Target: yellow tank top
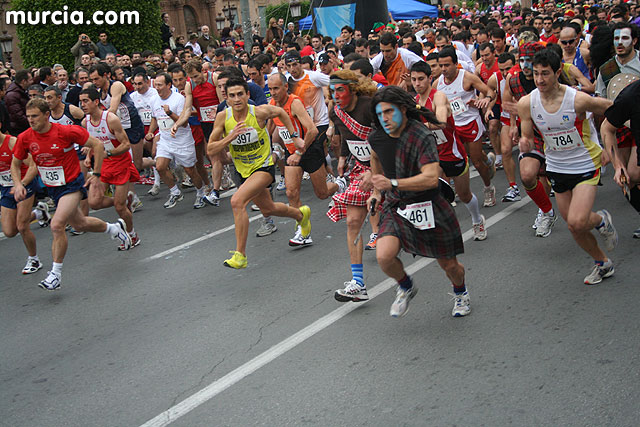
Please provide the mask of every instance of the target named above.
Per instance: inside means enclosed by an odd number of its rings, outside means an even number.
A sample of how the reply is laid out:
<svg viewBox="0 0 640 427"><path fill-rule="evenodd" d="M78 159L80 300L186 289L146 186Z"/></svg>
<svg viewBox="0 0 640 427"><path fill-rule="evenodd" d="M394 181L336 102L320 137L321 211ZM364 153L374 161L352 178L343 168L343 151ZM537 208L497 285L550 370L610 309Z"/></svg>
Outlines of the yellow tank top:
<svg viewBox="0 0 640 427"><path fill-rule="evenodd" d="M240 135L230 143L229 150L234 162L237 171L244 178L248 178L252 173L261 168L274 165L271 148L270 138L266 129L260 127L255 115L255 106L248 105L249 109L246 116L245 123L248 129L247 132ZM237 124L231 107L226 107L225 130L225 136L231 133Z"/></svg>

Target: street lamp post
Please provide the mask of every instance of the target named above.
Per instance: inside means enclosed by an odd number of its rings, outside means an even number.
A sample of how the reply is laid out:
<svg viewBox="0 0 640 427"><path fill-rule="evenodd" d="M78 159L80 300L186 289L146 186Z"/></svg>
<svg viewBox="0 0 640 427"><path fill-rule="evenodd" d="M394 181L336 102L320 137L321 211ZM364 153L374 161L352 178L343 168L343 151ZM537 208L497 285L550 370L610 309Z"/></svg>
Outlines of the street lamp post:
<svg viewBox="0 0 640 427"><path fill-rule="evenodd" d="M0 37L0 47L2 51L4 58L5 62L11 62L11 57L13 48L12 43L13 37L7 34L7 30L3 30L3 34Z"/></svg>
<svg viewBox="0 0 640 427"><path fill-rule="evenodd" d="M292 0L294 1L290 1L290 7L291 15L293 18L297 18L301 16L301 2L297 0Z"/></svg>

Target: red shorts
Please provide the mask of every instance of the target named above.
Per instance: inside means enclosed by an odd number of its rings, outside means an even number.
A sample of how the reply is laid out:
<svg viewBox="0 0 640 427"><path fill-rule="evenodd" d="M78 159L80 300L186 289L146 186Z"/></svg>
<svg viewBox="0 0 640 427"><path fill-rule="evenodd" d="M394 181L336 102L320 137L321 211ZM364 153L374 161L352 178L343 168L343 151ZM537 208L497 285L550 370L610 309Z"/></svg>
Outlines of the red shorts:
<svg viewBox="0 0 640 427"><path fill-rule="evenodd" d="M623 127L616 130L616 136L618 148L632 148L635 144L635 140L631 131L628 127Z"/></svg>
<svg viewBox="0 0 640 427"><path fill-rule="evenodd" d="M137 182L141 179L139 173L135 166L131 160L130 155L128 155L129 158L127 162L124 161L120 162L104 162L101 171L101 181L107 184L117 185L124 185L130 182Z"/></svg>
<svg viewBox="0 0 640 427"><path fill-rule="evenodd" d="M479 116L476 119L465 125L455 127L455 132L457 137L461 142L465 144L474 142L480 139L485 132L485 128Z"/></svg>
<svg viewBox="0 0 640 427"><path fill-rule="evenodd" d="M195 141L195 145L203 144L204 140L204 134L200 125L190 125L192 135Z"/></svg>

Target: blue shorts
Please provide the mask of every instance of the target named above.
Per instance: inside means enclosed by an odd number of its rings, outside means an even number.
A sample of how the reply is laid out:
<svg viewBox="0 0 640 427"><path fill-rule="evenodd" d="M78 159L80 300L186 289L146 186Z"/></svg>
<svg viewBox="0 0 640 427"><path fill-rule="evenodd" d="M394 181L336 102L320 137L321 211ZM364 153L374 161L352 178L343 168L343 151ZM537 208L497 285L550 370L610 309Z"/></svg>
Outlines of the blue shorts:
<svg viewBox="0 0 640 427"><path fill-rule="evenodd" d="M125 130L125 134L126 133L131 144L138 144L144 137L144 126L139 126L133 127L126 129Z"/></svg>
<svg viewBox="0 0 640 427"><path fill-rule="evenodd" d="M15 201L14 195L10 193L13 187L0 186L1 197L0 200L0 206L5 207L11 209L17 209L18 202ZM37 190L37 185L35 180L25 186L27 192L26 199L28 199L34 195Z"/></svg>
<svg viewBox="0 0 640 427"><path fill-rule="evenodd" d="M86 154L85 156L82 152L82 146L80 146L75 149L77 150L75 150L78 157L79 161L82 161L86 159Z"/></svg>
<svg viewBox="0 0 640 427"><path fill-rule="evenodd" d="M67 194L74 193L80 191L82 194L82 200L87 199L87 191L84 185L85 182L83 173L80 173L77 178L70 182L65 185L56 187L47 187L47 191L50 198L51 197L57 206L59 199L63 196Z"/></svg>

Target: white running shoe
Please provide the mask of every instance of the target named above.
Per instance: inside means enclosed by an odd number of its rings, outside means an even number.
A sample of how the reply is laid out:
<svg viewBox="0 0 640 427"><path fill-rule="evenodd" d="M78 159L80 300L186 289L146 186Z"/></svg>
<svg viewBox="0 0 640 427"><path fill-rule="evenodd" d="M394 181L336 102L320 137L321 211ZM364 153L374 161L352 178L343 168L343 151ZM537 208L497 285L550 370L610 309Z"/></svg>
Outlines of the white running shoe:
<svg viewBox="0 0 640 427"><path fill-rule="evenodd" d="M485 163L489 169L489 179L493 179L495 175L496 171L496 165L495 167L496 161L496 156L493 152L489 152L487 155L487 162Z"/></svg>
<svg viewBox="0 0 640 427"><path fill-rule="evenodd" d="M220 205L220 201L219 192L216 190L211 190L209 193L204 196L204 201L212 206L217 207Z"/></svg>
<svg viewBox="0 0 640 427"><path fill-rule="evenodd" d="M131 212L133 213L139 210L143 207L143 203L142 202L138 196L137 193L133 192L133 197L131 207Z"/></svg>
<svg viewBox="0 0 640 427"><path fill-rule="evenodd" d="M256 204L252 204L251 207L250 207L252 211L260 211L260 209Z"/></svg>
<svg viewBox="0 0 640 427"><path fill-rule="evenodd" d="M38 220L39 227L46 227L50 225L51 217L50 213L49 212L49 207L47 203L41 201L37 203L35 209L41 212L44 219Z"/></svg>
<svg viewBox="0 0 640 427"><path fill-rule="evenodd" d="M347 189L349 184L346 178L342 176L335 178L335 182L338 186L337 194L338 193L343 193Z"/></svg>
<svg viewBox="0 0 640 427"><path fill-rule="evenodd" d="M277 191L282 191L286 190L285 181L284 176L281 176L281 177L276 188Z"/></svg>
<svg viewBox="0 0 640 427"><path fill-rule="evenodd" d="M307 172L303 172L303 180L309 180L310 178L310 174Z"/></svg>
<svg viewBox="0 0 640 427"><path fill-rule="evenodd" d="M183 188L189 188L194 186L192 182L190 177L187 175L186 175L181 184Z"/></svg>
<svg viewBox="0 0 640 427"><path fill-rule="evenodd" d="M159 194L160 186L155 184L153 184L151 188L147 193L147 194L152 196L156 196Z"/></svg>
<svg viewBox="0 0 640 427"><path fill-rule="evenodd" d="M261 226L259 228L256 233L257 237L265 237L277 231L277 227L272 219L263 218Z"/></svg>
<svg viewBox="0 0 640 427"><path fill-rule="evenodd" d="M38 286L43 289L49 291L59 290L61 285L61 277L57 274L51 271L50 271L45 279L39 282Z"/></svg>
<svg viewBox="0 0 640 427"><path fill-rule="evenodd" d="M606 251L613 251L616 247L618 243L618 234L612 222L612 218L610 214L607 210L599 210L597 213L603 217L604 222L604 226L598 229L597 230L603 238Z"/></svg>
<svg viewBox="0 0 640 427"><path fill-rule="evenodd" d="M541 209L538 209L537 215L532 225L532 229L536 230L542 217L543 213Z"/></svg>
<svg viewBox="0 0 640 427"><path fill-rule="evenodd" d="M22 270L22 274L31 274L36 272L42 268L43 266L39 259L28 259L26 264L24 268Z"/></svg>
<svg viewBox="0 0 640 427"><path fill-rule="evenodd" d="M604 278L610 277L615 273L613 262L609 259L601 266L596 263L592 271L589 275L584 278L584 283L588 285L592 285L601 283Z"/></svg>
<svg viewBox="0 0 640 427"><path fill-rule="evenodd" d="M452 312L452 317L460 317L465 316L469 314L471 310L470 305L470 298L467 290L463 293L459 294L452 294L454 302L454 306Z"/></svg>
<svg viewBox="0 0 640 427"><path fill-rule="evenodd" d="M184 197L182 193L180 193L176 195L170 195L169 199L164 204L164 208L170 209L171 208L175 207L178 202L182 201Z"/></svg>
<svg viewBox="0 0 640 427"><path fill-rule="evenodd" d="M496 205L496 190L494 185L490 185L492 186L486 187L483 189L484 197L483 207L491 207Z"/></svg>
<svg viewBox="0 0 640 427"><path fill-rule="evenodd" d="M302 236L301 226L297 226L295 234L293 238L289 240L289 246L299 247L300 246L307 246L312 244L313 242L309 234L306 238Z"/></svg>
<svg viewBox="0 0 640 427"><path fill-rule="evenodd" d="M369 300L369 297L365 286L361 286L354 280L344 282L344 288L335 291L334 296L335 299L340 302L361 302Z"/></svg>
<svg viewBox="0 0 640 427"><path fill-rule="evenodd" d="M557 220L557 215L551 211L547 213L543 213L537 220L536 229L536 236L545 238L549 236L555 223Z"/></svg>
<svg viewBox="0 0 640 427"><path fill-rule="evenodd" d="M405 290L398 286L396 293L396 297L390 309L390 315L395 318L402 317L406 315L409 309L409 302L414 298L418 290L414 284L409 290Z"/></svg>
<svg viewBox="0 0 640 427"><path fill-rule="evenodd" d="M473 224L473 231L474 235L473 239L479 241L485 240L487 237L487 233L485 223L485 219L484 215L481 215L481 219L482 219L481 223L477 224Z"/></svg>
<svg viewBox="0 0 640 427"><path fill-rule="evenodd" d="M502 198L502 202L511 202L520 201L521 199L521 195L518 187L516 186L510 186L507 190L505 194Z"/></svg>
<svg viewBox="0 0 640 427"><path fill-rule="evenodd" d="M200 209L206 207L206 205L204 201L204 195L200 196L196 195L196 196L193 207L195 209Z"/></svg>
<svg viewBox="0 0 640 427"><path fill-rule="evenodd" d="M120 248L123 247L125 251L132 247L132 241L131 237L126 230L126 226L125 221L120 217L115 224L119 228L117 233L115 236L111 236L112 240L118 239L120 242L119 249L120 250L124 250Z"/></svg>

